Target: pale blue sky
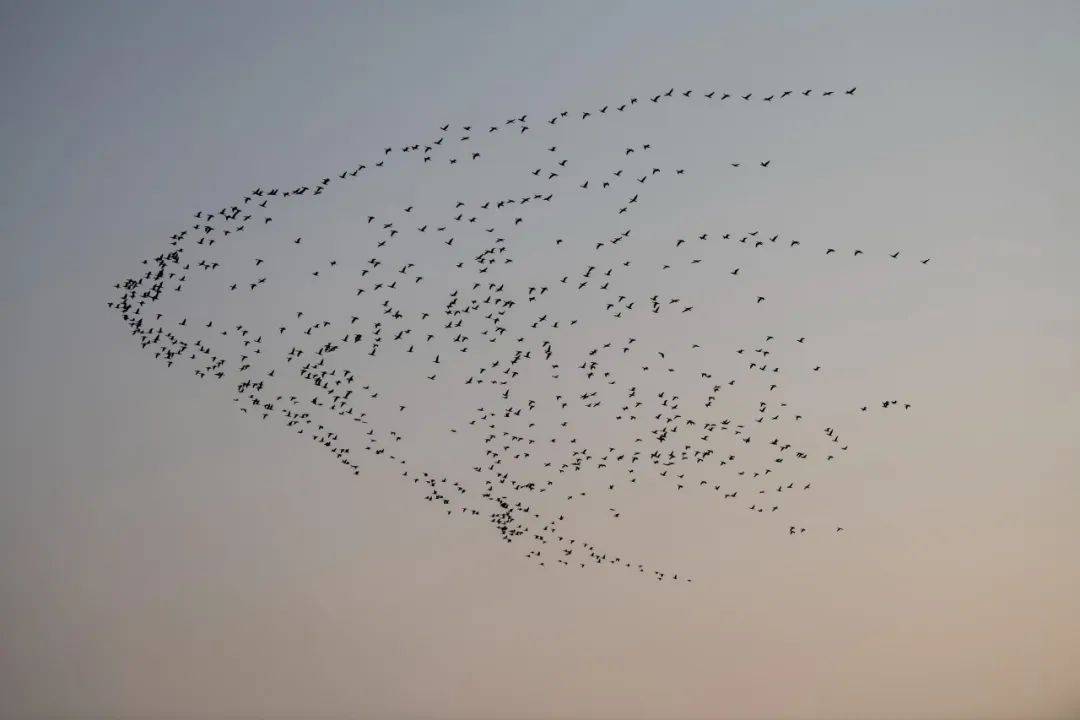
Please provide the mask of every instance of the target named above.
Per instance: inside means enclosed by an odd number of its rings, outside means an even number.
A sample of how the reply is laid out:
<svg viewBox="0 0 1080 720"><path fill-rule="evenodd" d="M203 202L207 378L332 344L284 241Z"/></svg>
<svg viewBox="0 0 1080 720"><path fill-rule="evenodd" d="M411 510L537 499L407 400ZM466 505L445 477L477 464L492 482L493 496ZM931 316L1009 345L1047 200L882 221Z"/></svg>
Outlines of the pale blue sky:
<svg viewBox="0 0 1080 720"><path fill-rule="evenodd" d="M1078 226L1080 11L1075 3L367 3L4 3L0 7L0 475L0 716L613 718L688 717L1073 717L1080 709L1079 526L1080 318ZM674 159L773 157L769 183L704 173L683 209L655 207L646 232L669 238L690 222L768 227L813 244L894 248L935 259L920 277L871 272L857 275L818 262L769 265L779 299L822 298L796 319L768 316L777 333L812 328L836 373L804 397L819 409L880 392L911 398L919 414L851 433L860 451L803 517L847 526L848 537L793 545L736 514L688 504L625 503L638 525L583 520L587 532L662 565L692 568L696 584L672 589L614 573L546 573L495 541L488 526L443 520L406 488L376 472L359 483L323 453L236 412L228 393L161 366L140 351L104 303L111 289L199 208L216 207L253 187L319 177L450 123L483 125L513 115L582 107L671 86L701 88L860 87L851 103L811 111L695 116L682 136L657 118L640 126ZM744 309L704 308L718 348L761 327ZM401 173L362 200L386 206L445 187ZM356 217L340 206L303 218L328 232L349 232ZM604 137L566 138L582 159L602 152ZM556 270L555 261L535 255L533 271ZM451 446L435 443L427 450L433 463Z"/></svg>

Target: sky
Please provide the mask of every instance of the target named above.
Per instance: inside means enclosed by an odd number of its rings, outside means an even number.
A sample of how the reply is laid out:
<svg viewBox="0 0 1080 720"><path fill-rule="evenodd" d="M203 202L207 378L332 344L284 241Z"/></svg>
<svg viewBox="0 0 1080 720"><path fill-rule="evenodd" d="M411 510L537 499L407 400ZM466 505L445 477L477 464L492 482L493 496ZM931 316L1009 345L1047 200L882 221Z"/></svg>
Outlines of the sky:
<svg viewBox="0 0 1080 720"><path fill-rule="evenodd" d="M123 3L0 3L0 416L0 717L381 718L1066 718L1080 714L1080 527L1073 514L1080 501L1080 246L1078 242L1080 9L1075 3ZM577 572L537 567L517 544L498 543L489 524L442 517L393 471L367 460L359 478L307 441L236 411L231 394L143 354L105 301L200 208L216 208L253 188L319 178L450 123L483 125L528 112L536 117L672 87L702 89L860 88L844 102L646 114L621 135L582 131L559 137L576 163L600 162L608 146L643 141L689 172L684 191L660 193L639 226L641 273L672 256L670 237L756 228L805 243L934 258L926 267L737 256L771 297L763 308L684 268L663 285L697 304L695 325L639 326L662 343L693 336L720 368L735 344L759 342L762 327L782 338L806 334L827 372L791 397L844 426L853 451L819 478L823 489L798 507L799 522L846 529L798 539L729 506L645 490L620 502L628 522L613 522L603 500L580 516L578 530L642 561L694 575L694 584L668 585L615 569ZM352 236L365 214L489 192L513 168L493 164L491 174L405 173L287 220L332 244ZM454 447L423 414L412 421L426 466L463 471ZM261 321L302 300L310 312L335 309L331 296L313 284L242 308ZM411 383L404 369L382 364L377 375L435 417L461 406ZM562 272L556 254L525 248L519 276ZM911 412L850 418L867 397L910 401ZM313 242L287 260L305 272L327 257ZM583 207L566 231L592 235L604 226ZM446 268L416 249L435 296ZM769 173L731 173L727 162L767 160Z"/></svg>

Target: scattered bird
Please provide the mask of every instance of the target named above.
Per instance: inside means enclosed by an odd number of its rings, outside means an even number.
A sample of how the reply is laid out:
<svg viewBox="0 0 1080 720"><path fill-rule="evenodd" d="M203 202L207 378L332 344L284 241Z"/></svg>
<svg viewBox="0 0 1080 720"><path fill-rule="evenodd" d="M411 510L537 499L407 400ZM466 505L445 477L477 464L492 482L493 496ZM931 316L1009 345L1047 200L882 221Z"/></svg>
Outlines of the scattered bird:
<svg viewBox="0 0 1080 720"><path fill-rule="evenodd" d="M619 168L551 142L579 123L597 124L619 137L620 123L655 104L712 112L733 94L670 88L652 94L556 113L530 130L526 113L478 126L431 123L440 131L294 186L258 187L217 209L194 212L195 222L170 235L165 249L142 261L142 271L116 284L108 306L120 315L138 344L156 358L228 390L241 412L313 441L352 474L379 482L388 469L439 511L491 523L500 541L522 543L540 567L622 566L664 581L692 581L684 573L648 567L590 542L581 524L565 521L606 485L613 504L636 485L658 484L724 510L738 497L812 489L805 479L844 455L849 446L835 427L815 428L807 408L788 408L790 386L820 380L821 366L791 354L821 350L804 336L780 335L769 316L778 300L762 307L771 278L764 262L781 254L799 263L802 243L765 232L701 228L683 237L653 238L638 230L658 194L678 192L708 167L674 168L662 162L663 131L610 149ZM271 211L316 206L340 187L370 188L391 172L449 173L457 190L499 154L518 148L533 162L506 161L521 178L474 197L441 198L432 190L405 203L359 209L346 256L338 239L282 235L290 220L272 223ZM764 331L731 354L713 324L720 312L688 288L694 277L739 290L731 309ZM608 221L611 231L555 237L544 221L577 198ZM797 518L808 509L760 498L749 509L777 531L799 536L823 526ZM454 425L437 431L460 441L461 451L440 468L427 465L423 442L416 436L446 415ZM224 322L226 305L201 300L213 291L249 289L226 297L257 299L269 323ZM741 110L780 113L814 92L771 91ZM679 353L650 328L679 328L692 336ZM321 289L349 282L342 304L313 305ZM896 409L896 399L859 405L863 423ZM867 246L852 250L862 269L887 253ZM755 252L760 260L718 266L733 252ZM597 428L619 428L618 438L601 441ZM610 506L609 516L625 523L631 516ZM288 285L296 274L305 279L302 293ZM368 200L364 189L348 201L362 207Z"/></svg>

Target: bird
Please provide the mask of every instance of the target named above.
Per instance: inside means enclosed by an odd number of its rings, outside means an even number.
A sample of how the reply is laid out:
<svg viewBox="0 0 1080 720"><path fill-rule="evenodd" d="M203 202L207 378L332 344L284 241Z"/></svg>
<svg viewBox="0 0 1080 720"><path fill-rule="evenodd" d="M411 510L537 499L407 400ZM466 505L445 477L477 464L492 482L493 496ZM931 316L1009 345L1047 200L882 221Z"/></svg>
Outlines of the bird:
<svg viewBox="0 0 1080 720"><path fill-rule="evenodd" d="M828 427L824 454L808 435L816 416L798 385L817 387L823 343L796 313L783 320L792 286L777 296L770 292L792 260L810 283L813 264L799 264L800 241L780 242L779 230L725 228L721 217L674 218L693 231L662 235L664 215L699 188L713 188L726 166L703 151L687 173L664 142L690 133L674 122L718 110L700 99L725 101L733 94L670 85L665 91L550 109L530 131L524 111L470 125L434 120L439 131L388 146L294 186L258 187L191 218L113 287L107 301L141 348L171 367L187 367L187 382L208 383L228 394L242 413L321 449L353 476L396 479L417 491L417 502L489 526L496 541L525 544L526 557L546 569L620 566L665 582L690 581L683 568L654 567L602 546L579 509L599 485L575 481L593 477L608 487L611 518L632 522L619 499L645 484L702 503L794 489L794 483L841 463L849 435ZM757 521L803 536L820 509L758 500L751 507ZM841 408L850 422L870 426L899 401L875 401ZM809 90L759 93L771 112L797 113ZM746 312L727 301L735 290L770 306ZM853 248L857 269L871 268L885 254ZM724 325L729 314L759 339L745 344ZM355 184L344 206L327 200L340 183ZM368 188L384 184L405 200L381 202ZM317 212L334 212L347 222L304 225ZM597 153L585 149L584 122L596 130ZM243 233L246 208L262 208ZM254 294L220 294L246 284ZM634 189L609 199L622 182ZM754 260L725 257L755 250ZM900 279L907 264L889 265ZM794 300L813 308L814 295ZM830 243L846 248L838 230ZM822 252L808 236L805 247Z"/></svg>

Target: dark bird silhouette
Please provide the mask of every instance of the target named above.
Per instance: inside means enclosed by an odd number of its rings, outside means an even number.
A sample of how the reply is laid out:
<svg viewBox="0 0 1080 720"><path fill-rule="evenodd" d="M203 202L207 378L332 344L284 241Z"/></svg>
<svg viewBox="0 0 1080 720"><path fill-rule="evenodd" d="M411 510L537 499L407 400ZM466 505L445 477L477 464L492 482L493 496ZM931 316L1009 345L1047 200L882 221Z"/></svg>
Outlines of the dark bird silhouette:
<svg viewBox="0 0 1080 720"><path fill-rule="evenodd" d="M593 535L571 512L606 484L612 520L633 521L618 508L621 494L647 484L731 512L738 495L792 492L795 484L844 461L848 435L831 426L823 434L797 385L825 379L802 351L829 352L821 337L805 344L807 329L776 324L791 302L814 308L813 263L800 268L811 290L796 299L797 283L773 295L784 263L799 262L798 239L784 245L772 230L723 228L723 218L678 218L681 237L655 235L665 214L695 204L699 188L721 188L725 165L706 154L716 138L704 144L691 174L665 157L667 143L692 113L719 111L697 98L727 100L733 94L671 87L649 96L600 99L545 115L532 131L520 112L473 126L441 123L436 138L416 137L303 184L251 190L212 210L199 210L129 277L116 284L108 302L143 349L168 365L190 368L187 377L226 389L241 412L312 442L354 476L398 478L429 506L490 525L500 542L527 544L525 557L550 571L615 566L668 582L691 581L683 572L649 567L584 539ZM809 523L821 509L755 498L752 518L795 537L833 524ZM777 90L739 107L746 112L799 113L808 91ZM302 257L287 249L294 224L303 233L308 209L332 208L350 221L307 230ZM844 417L869 427L899 402L874 400L857 412L838 395ZM771 294L774 302L749 314L727 304L725 281L759 305ZM575 140L579 117L595 130L596 153ZM377 187L405 188L407 207L378 199ZM453 442L432 468L428 441ZM725 314L747 315L738 334L722 326ZM352 182L344 204L328 202L339 182ZM863 272L880 257L871 251L850 270ZM482 183L493 166L508 170ZM752 345L737 336L753 327ZM754 259L726 258L754 250ZM630 117L647 125L640 136ZM889 266L900 278L906 265Z"/></svg>

